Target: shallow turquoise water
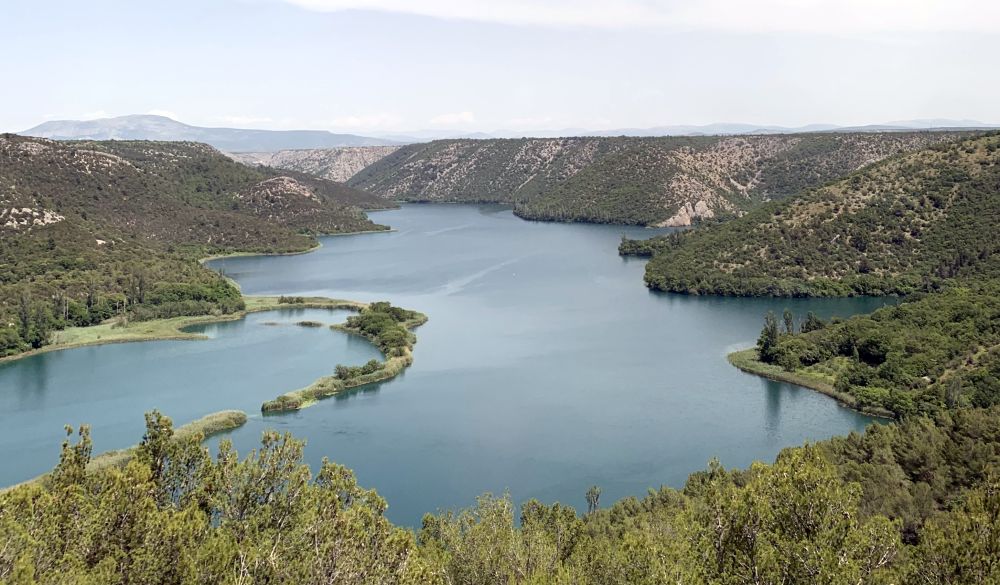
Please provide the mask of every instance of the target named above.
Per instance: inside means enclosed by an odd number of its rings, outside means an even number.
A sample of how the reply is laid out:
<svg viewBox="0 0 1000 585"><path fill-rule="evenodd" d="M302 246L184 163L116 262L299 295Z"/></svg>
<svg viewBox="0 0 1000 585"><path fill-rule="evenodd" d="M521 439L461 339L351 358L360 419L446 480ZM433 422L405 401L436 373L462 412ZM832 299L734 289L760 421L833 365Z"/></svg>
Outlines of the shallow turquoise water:
<svg viewBox="0 0 1000 585"><path fill-rule="evenodd" d="M647 236L655 233L641 228L525 222L498 206L408 205L401 210L371 214L397 232L325 238L321 250L301 256L228 258L209 264L239 281L246 294L302 294L385 301L426 312L431 320L419 330L414 365L395 380L357 390L294 414L264 417L257 414L260 402L331 372L336 363L362 363L378 354L366 341L327 330L294 327L296 320L341 321L344 315L323 311L252 315L244 321L208 326L212 340L155 342L93 347L45 354L0 366L0 454L7 463L0 473L0 485L24 480L54 465L64 424L92 423L96 451L128 446L142 437L142 412L156 406L182 424L217 409L238 408L254 414L248 425L228 435L242 453L256 446L265 427L289 431L308 441L306 455L313 464L325 456L354 469L363 485L376 488L388 501L391 520L417 526L423 512L469 505L480 492L509 490L518 502L531 497L583 507L586 487L601 485L605 503L664 484L677 486L715 455L727 466L744 466L755 460L771 460L784 447L862 429L871 420L809 390L745 375L727 364L725 353L754 342L767 310L846 316L882 305L879 299L800 300L703 298L651 293L642 286L643 261L619 259L616 249L620 235ZM286 326L267 327L263 322L279 320Z"/></svg>

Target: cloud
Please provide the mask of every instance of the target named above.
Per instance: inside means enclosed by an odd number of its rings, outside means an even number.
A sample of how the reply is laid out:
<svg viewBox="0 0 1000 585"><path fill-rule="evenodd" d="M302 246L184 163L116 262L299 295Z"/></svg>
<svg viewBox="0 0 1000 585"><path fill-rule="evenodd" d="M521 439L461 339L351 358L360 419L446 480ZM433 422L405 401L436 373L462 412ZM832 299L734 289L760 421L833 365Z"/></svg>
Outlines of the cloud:
<svg viewBox="0 0 1000 585"><path fill-rule="evenodd" d="M787 32L843 34L894 31L975 31L995 33L1000 29L1000 3L988 0L614 0L427 0L281 0L309 10L333 12L357 10L412 14L444 19L490 22L515 25L609 28L661 28L679 30L723 30L735 32Z"/></svg>
<svg viewBox="0 0 1000 585"><path fill-rule="evenodd" d="M436 127L453 127L473 124L477 121L474 113L467 111L461 111L463 112L446 113L435 116L428 121L429 125Z"/></svg>

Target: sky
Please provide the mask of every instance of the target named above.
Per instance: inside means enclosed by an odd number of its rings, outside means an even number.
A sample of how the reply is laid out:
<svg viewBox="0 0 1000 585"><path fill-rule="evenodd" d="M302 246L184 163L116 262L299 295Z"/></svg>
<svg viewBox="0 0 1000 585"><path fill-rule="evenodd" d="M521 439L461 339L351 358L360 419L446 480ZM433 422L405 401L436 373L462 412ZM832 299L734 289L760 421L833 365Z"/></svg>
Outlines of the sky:
<svg viewBox="0 0 1000 585"><path fill-rule="evenodd" d="M735 122L796 126L814 123L852 125L920 118L948 118L1000 123L1000 79L996 57L1000 39L1000 2L979 0L247 0L0 0L0 17L7 51L0 63L0 131L18 131L53 119L85 119L156 112L195 125L279 129L318 129L356 133L387 133L421 129L467 131L642 128L666 125Z"/></svg>

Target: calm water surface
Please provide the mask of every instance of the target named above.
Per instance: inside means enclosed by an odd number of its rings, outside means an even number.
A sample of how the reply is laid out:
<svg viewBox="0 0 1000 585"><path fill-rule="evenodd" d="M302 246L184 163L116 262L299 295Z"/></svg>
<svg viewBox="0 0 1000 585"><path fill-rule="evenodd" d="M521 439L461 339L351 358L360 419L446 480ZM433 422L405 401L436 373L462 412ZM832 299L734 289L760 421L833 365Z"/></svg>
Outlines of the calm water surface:
<svg viewBox="0 0 1000 585"><path fill-rule="evenodd" d="M262 430L275 428L308 440L306 455L313 464L325 456L353 468L362 484L376 488L388 501L391 520L415 526L424 512L470 505L479 493L509 491L518 502L531 497L583 507L586 487L601 485L605 503L661 485L677 486L715 455L728 467L772 459L782 447L862 429L871 420L811 391L743 374L726 363L725 353L754 342L767 310L846 316L881 306L877 299L796 300L700 298L650 293L642 284L643 261L620 259L615 251L621 235L650 236L656 232L639 228L525 222L497 206L409 205L400 210L372 214L374 220L394 226L395 232L326 238L318 252L300 256L227 258L210 264L239 281L245 293L319 295L362 300L385 300L427 313L431 320L419 330L414 365L396 380L357 390L291 415L259 417L228 436L242 453L258 445ZM126 446L141 437L142 411L157 406L180 423L225 407L257 412L261 401L329 372L336 363L367 361L374 351L362 341L323 329L262 326L274 313L210 327L211 341L145 343L98 347L45 354L0 367L0 454L8 464L0 473L0 484L20 480L52 466L63 423L92 422L97 450ZM308 312L279 319L337 321L343 317Z"/></svg>

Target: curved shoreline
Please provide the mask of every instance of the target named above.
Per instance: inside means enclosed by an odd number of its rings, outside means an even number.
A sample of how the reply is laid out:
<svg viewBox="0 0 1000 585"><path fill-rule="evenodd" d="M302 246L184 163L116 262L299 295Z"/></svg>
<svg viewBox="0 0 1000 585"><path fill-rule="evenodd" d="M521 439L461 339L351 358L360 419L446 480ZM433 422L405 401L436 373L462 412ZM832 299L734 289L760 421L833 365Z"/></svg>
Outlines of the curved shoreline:
<svg viewBox="0 0 1000 585"><path fill-rule="evenodd" d="M261 407L262 413L266 415L294 412L313 405L321 400L351 389L378 382L389 380L397 376L413 363L412 345L417 341L411 331L428 321L427 315L414 311L413 317L399 323L410 335L408 346L400 348L400 355L387 356L383 350L383 360L379 369L373 372L342 380L337 374L322 377L306 387L279 395L275 399L264 402ZM362 337L378 347L378 339L343 323L331 325L330 329Z"/></svg>
<svg viewBox="0 0 1000 585"><path fill-rule="evenodd" d="M892 420L896 419L891 412L881 409L858 406L855 396L837 391L830 383L799 373L786 371L779 366L759 361L756 348L749 348L727 354L727 361L732 365L743 372L771 380L797 385L817 392L834 399L842 406L872 417Z"/></svg>
<svg viewBox="0 0 1000 585"><path fill-rule="evenodd" d="M180 439L201 433L203 441L215 436L243 426L248 421L248 416L245 412L238 410L225 410L209 414L174 429L173 439ZM89 473L116 466L123 466L133 457L138 445L132 445L131 447L103 452L92 457L87 465L86 469ZM45 480L51 473L47 472L33 478L5 487L0 487L0 494L20 487L37 483Z"/></svg>
<svg viewBox="0 0 1000 585"><path fill-rule="evenodd" d="M246 306L244 310L228 314L186 316L133 322L123 325L108 322L86 327L73 327L54 332L54 342L40 348L0 358L0 364L50 352L109 344L169 340L191 340L208 339L204 335L187 332L183 330L194 325L218 323L240 320L252 313L289 308L303 308L359 310L367 305L361 302L320 297L304 297L302 303L279 303L280 296L244 296Z"/></svg>
<svg viewBox="0 0 1000 585"><path fill-rule="evenodd" d="M206 336L182 331L187 327L198 324L218 323L239 320L252 313L293 309L305 309L350 310L358 312L368 307L367 303L323 297L291 297L302 300L295 302L280 302L282 296L244 296L246 306L244 310L230 315L185 317L139 322L134 326L149 325L146 331L127 337L100 339L79 343L53 344L40 349L0 359L0 363L46 352L107 344L162 340L205 340ZM280 395L277 399L264 403L262 410L266 415L293 412L314 404L320 400L346 390L394 378L413 362L412 345L416 342L411 330L427 322L427 315L413 311L414 317L400 324L412 335L409 345L402 349L402 355L388 357L384 355L383 366L377 372L342 381L335 374L321 377L305 388ZM225 410L209 414L175 429L175 436L180 437L201 433L205 439L239 428L247 422L249 415L241 410ZM124 464L131 460L136 445L127 448L107 451L94 456L88 465L88 472ZM374 338L340 323L331 325L330 329L353 335L358 335L377 345ZM17 487L42 481L48 473L0 489L0 494ZM118 329L128 330L130 326L113 328L109 323L80 329L94 330L103 327L111 331ZM292 397L296 402L294 407L290 407L286 397ZM281 404L280 408L265 408L270 403ZM147 331L163 329L154 334Z"/></svg>

